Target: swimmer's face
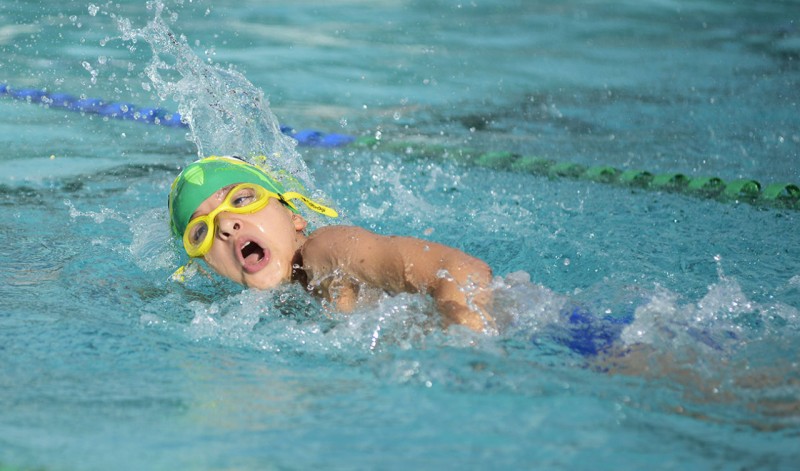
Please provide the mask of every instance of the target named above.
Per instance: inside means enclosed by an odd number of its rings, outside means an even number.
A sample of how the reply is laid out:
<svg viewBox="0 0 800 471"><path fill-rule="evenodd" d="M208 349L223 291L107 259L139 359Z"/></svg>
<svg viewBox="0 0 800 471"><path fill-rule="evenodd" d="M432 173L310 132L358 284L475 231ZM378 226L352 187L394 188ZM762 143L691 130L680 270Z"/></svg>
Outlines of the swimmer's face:
<svg viewBox="0 0 800 471"><path fill-rule="evenodd" d="M275 199L270 199L269 203L261 210L251 214L239 214L223 211L217 215L213 246L203 258L218 274L249 287L264 289L272 288L291 279L293 257L305 240L303 232L307 224L303 217L291 211ZM208 214L221 204L233 185L220 190L205 200L193 214L192 218Z"/></svg>

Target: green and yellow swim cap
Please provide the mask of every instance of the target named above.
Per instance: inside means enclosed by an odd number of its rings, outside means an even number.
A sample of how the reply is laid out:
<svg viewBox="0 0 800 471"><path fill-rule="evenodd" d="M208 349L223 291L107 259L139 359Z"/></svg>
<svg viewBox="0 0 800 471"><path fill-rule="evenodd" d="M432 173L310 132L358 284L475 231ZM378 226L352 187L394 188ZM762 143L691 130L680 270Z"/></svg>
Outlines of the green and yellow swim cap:
<svg viewBox="0 0 800 471"><path fill-rule="evenodd" d="M260 168L235 157L219 156L210 156L191 163L180 173L172 183L168 202L172 231L175 236L182 237L192 215L206 199L222 188L233 184L248 183L259 185L268 190L282 196L282 200L293 212L298 212L296 207L288 200L299 199L313 210L330 217L338 217L336 211L319 204L298 193L293 192L285 193L283 186Z"/></svg>

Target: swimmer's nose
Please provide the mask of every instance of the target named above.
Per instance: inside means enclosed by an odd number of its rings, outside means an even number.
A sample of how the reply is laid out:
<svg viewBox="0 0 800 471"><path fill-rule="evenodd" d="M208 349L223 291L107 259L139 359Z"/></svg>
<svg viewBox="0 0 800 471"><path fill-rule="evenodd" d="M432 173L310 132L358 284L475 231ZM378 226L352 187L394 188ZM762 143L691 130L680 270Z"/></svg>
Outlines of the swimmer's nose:
<svg viewBox="0 0 800 471"><path fill-rule="evenodd" d="M241 229L241 225L238 219L234 217L230 217L226 215L220 214L217 218L218 231L218 235L222 240L226 240L233 235L233 234Z"/></svg>

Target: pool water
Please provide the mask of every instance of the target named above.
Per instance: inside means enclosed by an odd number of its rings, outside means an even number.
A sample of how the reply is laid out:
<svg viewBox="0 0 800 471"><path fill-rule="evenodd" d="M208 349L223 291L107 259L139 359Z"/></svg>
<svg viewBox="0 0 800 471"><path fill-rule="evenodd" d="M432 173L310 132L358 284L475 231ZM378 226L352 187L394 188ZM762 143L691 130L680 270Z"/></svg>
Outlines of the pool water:
<svg viewBox="0 0 800 471"><path fill-rule="evenodd" d="M477 164L457 150L505 151L583 165L797 184L800 180L800 35L797 2L650 1L618 2L474 1L119 2L99 3L45 1L0 4L0 83L177 110L193 123L191 128L170 128L0 98L0 233L0 470L187 469L793 469L800 458L800 240L797 210L687 194L545 176ZM350 315L329 314L296 286L260 293L196 271L182 284L169 277L186 260L168 232L166 200L171 180L200 153L261 153L343 214L343 221L384 233L410 235L453 245L487 261L495 272L495 314L501 323L497 335L478 335L456 327L442 332L430 300L413 294L385 298ZM355 136L376 145L298 148L274 131L278 124ZM400 152L391 142L413 143Z"/></svg>

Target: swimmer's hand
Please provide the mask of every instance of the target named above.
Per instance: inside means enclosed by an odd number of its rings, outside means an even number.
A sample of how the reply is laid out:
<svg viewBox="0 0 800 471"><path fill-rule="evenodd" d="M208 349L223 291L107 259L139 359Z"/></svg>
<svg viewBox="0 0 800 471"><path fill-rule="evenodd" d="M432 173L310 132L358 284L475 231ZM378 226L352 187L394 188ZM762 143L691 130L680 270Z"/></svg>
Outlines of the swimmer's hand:
<svg viewBox="0 0 800 471"><path fill-rule="evenodd" d="M493 332L495 325L494 320L488 312L491 302L490 284L493 275L487 264L452 247L409 237L382 236L358 227L348 226L328 226L320 229L311 234L301 250L304 268L314 279L333 280L319 287L322 295L336 303L338 308L347 311L353 309L360 282L385 290L393 295L401 292L424 293L432 296L447 325L454 324L464 325L477 332Z"/></svg>

